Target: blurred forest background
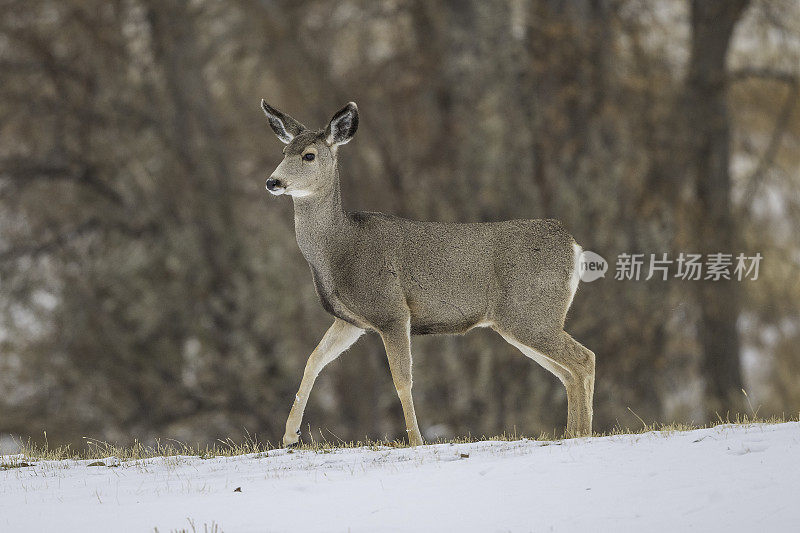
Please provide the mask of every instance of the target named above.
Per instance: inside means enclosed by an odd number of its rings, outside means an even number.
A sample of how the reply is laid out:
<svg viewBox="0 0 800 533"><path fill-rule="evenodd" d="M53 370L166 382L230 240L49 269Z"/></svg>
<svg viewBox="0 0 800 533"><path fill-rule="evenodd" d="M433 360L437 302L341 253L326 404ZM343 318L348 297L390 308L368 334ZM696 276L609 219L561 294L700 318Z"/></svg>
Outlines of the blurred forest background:
<svg viewBox="0 0 800 533"><path fill-rule="evenodd" d="M702 422L737 412L796 415L800 409L800 5L792 0L529 0L348 0L336 3L316 0L0 0L0 433L78 443L83 435L123 443L163 436L194 443L249 434L278 442L308 355L332 320L321 308L294 236L292 203L266 194L263 183L281 159L281 148L259 107L260 97L309 125L320 127L349 99L358 102L362 121L357 136L340 154L344 207L430 220L473 221L550 217L561 219L583 246L614 262L618 253L741 252L764 255L757 282L615 281L612 277L581 285L568 319L567 331L598 354L594 430L641 424L636 420ZM414 395L425 437L563 430L567 403L561 383L487 329L463 336L414 338ZM370 334L321 373L302 427L330 440L405 436L402 415L379 338Z"/></svg>

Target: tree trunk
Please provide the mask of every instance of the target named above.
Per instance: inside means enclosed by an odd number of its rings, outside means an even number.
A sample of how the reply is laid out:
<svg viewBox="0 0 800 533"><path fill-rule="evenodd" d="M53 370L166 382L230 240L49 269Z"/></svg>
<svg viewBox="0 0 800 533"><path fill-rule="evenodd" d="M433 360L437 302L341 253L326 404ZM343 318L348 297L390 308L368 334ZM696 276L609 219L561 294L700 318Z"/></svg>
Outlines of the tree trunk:
<svg viewBox="0 0 800 533"><path fill-rule="evenodd" d="M718 252L734 253L737 242L737 230L731 207L731 184L729 168L730 128L727 110L727 81L726 58L734 28L750 0L715 2L693 0L691 6L691 48L686 89L686 118L690 143L687 168L696 196L692 230L698 250L705 254ZM706 404L709 413L735 412L741 404L742 381L739 356L740 348L737 330L737 320L740 308L737 281L702 281L698 292L700 311L699 335L702 348L702 369L706 384Z"/></svg>

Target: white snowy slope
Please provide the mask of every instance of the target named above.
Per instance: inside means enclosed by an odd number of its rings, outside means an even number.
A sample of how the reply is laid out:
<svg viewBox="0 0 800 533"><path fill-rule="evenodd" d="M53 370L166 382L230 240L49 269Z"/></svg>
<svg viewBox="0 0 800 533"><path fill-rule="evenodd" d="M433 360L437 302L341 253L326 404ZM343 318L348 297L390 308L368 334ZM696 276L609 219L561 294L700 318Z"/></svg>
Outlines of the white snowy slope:
<svg viewBox="0 0 800 533"><path fill-rule="evenodd" d="M326 453L273 451L266 455L208 459L194 457L160 458L119 464L115 467L89 467L86 461L37 462L33 466L0 471L0 532L168 531L194 528L200 532L215 525L225 532L306 531L461 531L800 531L800 423L772 425L730 426L673 434L655 433L551 442L518 441L426 446L415 449L346 449Z"/></svg>

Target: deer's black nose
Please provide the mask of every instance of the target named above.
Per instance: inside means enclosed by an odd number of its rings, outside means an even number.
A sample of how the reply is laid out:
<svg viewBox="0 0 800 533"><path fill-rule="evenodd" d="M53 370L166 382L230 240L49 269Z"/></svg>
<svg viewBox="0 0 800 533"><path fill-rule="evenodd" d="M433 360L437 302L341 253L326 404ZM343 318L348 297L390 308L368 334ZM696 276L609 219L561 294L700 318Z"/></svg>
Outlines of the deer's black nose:
<svg viewBox="0 0 800 533"><path fill-rule="evenodd" d="M281 185L279 180L273 178L269 178L266 182L266 188L271 191L276 189L280 187Z"/></svg>

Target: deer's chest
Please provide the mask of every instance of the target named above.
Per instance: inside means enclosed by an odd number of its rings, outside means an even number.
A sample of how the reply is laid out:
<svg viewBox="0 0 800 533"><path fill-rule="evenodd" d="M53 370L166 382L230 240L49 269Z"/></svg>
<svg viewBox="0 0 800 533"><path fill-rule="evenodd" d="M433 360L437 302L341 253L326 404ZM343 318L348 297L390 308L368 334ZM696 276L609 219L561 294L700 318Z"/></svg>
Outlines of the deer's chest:
<svg viewBox="0 0 800 533"><path fill-rule="evenodd" d="M316 292L323 308L329 313L352 324L362 327L366 327L365 321L355 312L351 309L352 305L347 305L332 275L323 269L319 269L309 262Z"/></svg>

